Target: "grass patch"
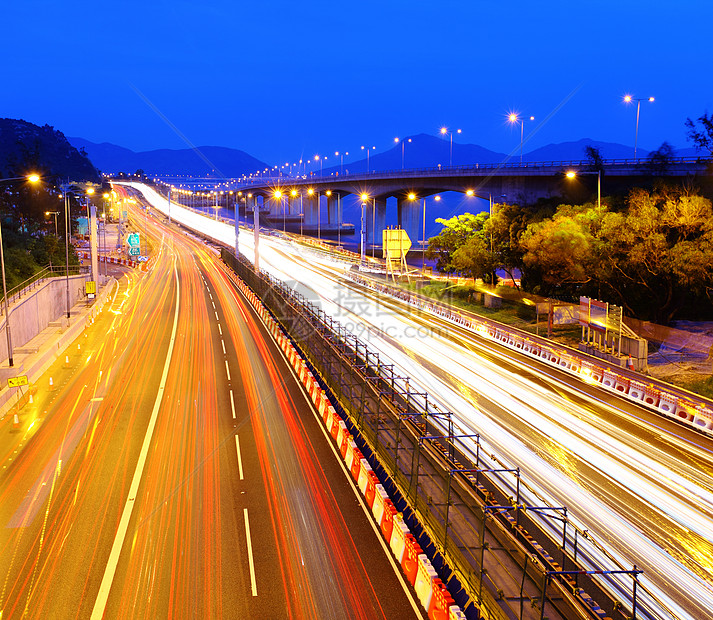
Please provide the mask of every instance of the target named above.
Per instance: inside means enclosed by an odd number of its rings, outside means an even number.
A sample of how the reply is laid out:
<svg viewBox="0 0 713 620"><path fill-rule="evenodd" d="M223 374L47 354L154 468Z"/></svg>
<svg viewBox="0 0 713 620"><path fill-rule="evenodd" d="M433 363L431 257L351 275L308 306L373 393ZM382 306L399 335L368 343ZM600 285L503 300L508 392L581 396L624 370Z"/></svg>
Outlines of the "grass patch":
<svg viewBox="0 0 713 620"><path fill-rule="evenodd" d="M671 382L677 385L706 398L713 399L713 376L710 376L704 379L696 380L685 382L679 382L674 379Z"/></svg>

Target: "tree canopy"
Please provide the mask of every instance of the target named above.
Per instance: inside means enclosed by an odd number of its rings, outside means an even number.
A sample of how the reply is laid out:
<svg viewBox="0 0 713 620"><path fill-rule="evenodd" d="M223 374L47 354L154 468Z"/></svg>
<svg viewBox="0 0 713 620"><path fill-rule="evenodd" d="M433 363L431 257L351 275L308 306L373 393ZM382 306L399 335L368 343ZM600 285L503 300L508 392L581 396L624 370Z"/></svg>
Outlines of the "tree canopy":
<svg viewBox="0 0 713 620"><path fill-rule="evenodd" d="M713 207L710 200L688 189L660 185L655 190L633 189L623 204L603 202L600 209L595 202L578 205L561 204L551 215L524 210L516 205L494 205L492 218L486 213L461 215L447 220L437 220L445 226L441 234L429 240L428 255L437 259L438 268L447 272L459 272L470 277L491 281L494 269L521 270L523 288L534 293L573 300L582 294L598 297L623 306L628 314L643 319L666 323L685 312L690 317L713 317L711 294L713 290Z"/></svg>
<svg viewBox="0 0 713 620"><path fill-rule="evenodd" d="M687 117L685 124L688 129L687 135L688 139L694 143L697 150L706 150L713 155L713 114L709 115L705 113L698 118L696 122Z"/></svg>

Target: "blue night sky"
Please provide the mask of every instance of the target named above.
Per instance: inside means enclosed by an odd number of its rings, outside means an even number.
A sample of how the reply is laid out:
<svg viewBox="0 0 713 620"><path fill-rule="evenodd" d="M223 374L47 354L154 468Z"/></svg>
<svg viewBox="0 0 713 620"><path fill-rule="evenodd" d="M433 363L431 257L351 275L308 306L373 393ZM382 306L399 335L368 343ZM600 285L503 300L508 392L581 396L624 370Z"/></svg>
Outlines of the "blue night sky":
<svg viewBox="0 0 713 620"><path fill-rule="evenodd" d="M713 12L712 0L523 2L393 0L270 2L231 0L98 2L30 0L4 4L0 47L4 61L0 115L54 126L69 136L117 144L131 149L184 148L187 144L159 113L196 146L213 145L239 148L270 163L283 163L339 150L354 153L367 144L380 151L393 147L393 137L437 132L440 126L463 130L454 140L508 153L519 144L519 131L505 121L508 112L515 111L537 120L525 122L526 151L552 143L588 138L634 145L636 108L622 103L623 96L656 97L655 103L642 102L638 146L652 151L666 139L677 148L687 147L684 120L713 110L709 41Z"/></svg>

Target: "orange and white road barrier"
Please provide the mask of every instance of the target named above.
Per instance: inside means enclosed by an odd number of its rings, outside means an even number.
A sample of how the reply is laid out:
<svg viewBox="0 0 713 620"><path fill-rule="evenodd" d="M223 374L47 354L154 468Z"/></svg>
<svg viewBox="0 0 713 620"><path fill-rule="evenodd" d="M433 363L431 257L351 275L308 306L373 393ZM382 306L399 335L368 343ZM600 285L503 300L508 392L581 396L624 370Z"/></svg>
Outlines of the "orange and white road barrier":
<svg viewBox="0 0 713 620"><path fill-rule="evenodd" d="M433 593L433 581L438 577L429 560L425 554L418 555L418 569L416 579L414 586L415 591L424 609L429 610Z"/></svg>
<svg viewBox="0 0 713 620"><path fill-rule="evenodd" d="M401 566L405 576L409 583L414 586L418 570L418 556L422 554L423 552L415 537L410 533L405 533L405 545L403 557L401 561Z"/></svg>

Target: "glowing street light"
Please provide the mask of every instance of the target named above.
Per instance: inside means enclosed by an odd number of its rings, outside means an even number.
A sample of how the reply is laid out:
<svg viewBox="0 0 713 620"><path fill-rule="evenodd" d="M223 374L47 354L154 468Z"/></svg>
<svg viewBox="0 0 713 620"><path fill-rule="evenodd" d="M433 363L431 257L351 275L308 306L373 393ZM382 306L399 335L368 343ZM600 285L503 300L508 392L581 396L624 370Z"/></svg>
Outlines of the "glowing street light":
<svg viewBox="0 0 713 620"><path fill-rule="evenodd" d="M448 130L446 126L440 128L440 133L443 135L450 135L450 150L449 167L452 167L452 161L453 139L453 132ZM463 130L457 128L456 133L460 134Z"/></svg>
<svg viewBox="0 0 713 620"><path fill-rule="evenodd" d="M8 367L14 366L11 332L9 317L8 298L6 284L6 276L4 258L4 253L2 245L2 228L0 224L0 267L2 271L2 279L4 303L8 357ZM16 177L0 179L0 183L11 182L17 180L26 180L32 183L38 182L40 178L38 174L32 174L25 177Z"/></svg>
<svg viewBox="0 0 713 620"><path fill-rule="evenodd" d="M59 215L59 212L53 211L46 211L45 214L46 216L53 215L54 215L55 231L55 236L58 236L57 219L57 215Z"/></svg>
<svg viewBox="0 0 713 620"><path fill-rule="evenodd" d="M360 259L362 265L365 261L366 231L366 204L369 198L368 193L363 193L360 195L361 203L361 228L360 251Z"/></svg>
<svg viewBox="0 0 713 620"><path fill-rule="evenodd" d="M70 307L69 268L69 262L68 258L69 252L69 242L71 222L70 211L70 202L69 195L73 194L77 197L80 193L75 189L71 189L74 184L68 183L60 186L63 194L65 205L65 246L66 262L65 266L66 272L66 318L70 319ZM85 193L90 195L94 193L94 189L91 187L85 190Z"/></svg>
<svg viewBox="0 0 713 620"><path fill-rule="evenodd" d="M601 206L601 170L597 170L596 172L579 172L572 170L566 172L565 177L571 180L575 179L578 175L595 174L597 175L597 188L598 192L597 205L600 210Z"/></svg>
<svg viewBox="0 0 713 620"><path fill-rule="evenodd" d="M397 143L401 142L402 158L402 171L404 168L404 151L405 143L407 142L411 143L413 139L409 138L406 140L401 140L401 139L397 137L393 139L395 143Z"/></svg>
<svg viewBox="0 0 713 620"><path fill-rule="evenodd" d="M344 155L349 155L349 153L347 152L341 152L337 151L336 150L335 155L340 157L340 175L344 176L343 175L343 159Z"/></svg>
<svg viewBox="0 0 713 620"><path fill-rule="evenodd" d="M370 172L370 165L369 160L370 154L370 150L375 150L375 146L370 147L360 146L361 150L366 150L367 158L367 174L371 173Z"/></svg>
<svg viewBox="0 0 713 620"><path fill-rule="evenodd" d="M635 136L634 159L637 160L637 153L638 131L640 112L640 105L642 101L654 102L656 100L653 96L646 98L635 98L630 95L626 95L624 98L624 103L630 103L636 100L637 104L636 125Z"/></svg>
<svg viewBox="0 0 713 620"><path fill-rule="evenodd" d="M283 193L280 189L275 190L273 195L275 200L277 201L281 208L283 212L283 234L286 229L286 220L285 209L284 205L282 201Z"/></svg>
<svg viewBox="0 0 713 620"><path fill-rule="evenodd" d="M524 118L520 118L517 113L510 113L508 117L508 121L512 124L520 123L521 129L520 152L520 163L522 166L523 156L523 149L524 127ZM534 116L530 116L528 120L534 121Z"/></svg>

